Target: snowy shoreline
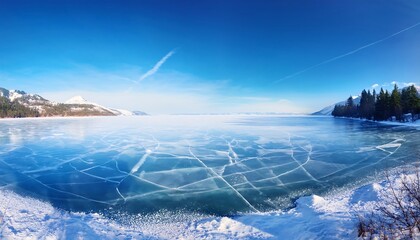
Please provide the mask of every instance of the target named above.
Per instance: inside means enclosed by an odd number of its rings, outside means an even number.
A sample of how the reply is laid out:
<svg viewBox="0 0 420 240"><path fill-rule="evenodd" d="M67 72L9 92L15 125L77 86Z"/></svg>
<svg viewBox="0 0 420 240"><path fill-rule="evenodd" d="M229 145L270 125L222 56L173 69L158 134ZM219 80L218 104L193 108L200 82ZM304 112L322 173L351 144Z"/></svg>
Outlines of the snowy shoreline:
<svg viewBox="0 0 420 240"><path fill-rule="evenodd" d="M248 116L253 117L258 116L258 117L262 116L273 117L328 117L326 116L321 116L306 114L272 114L260 113L262 114L254 113L233 113L231 114L165 114L143 115L126 115L104 116L95 116L91 115L81 116L56 116L36 117L32 117L12 118L10 117L0 118L0 121L5 120L23 120L27 119L31 120L46 119L71 119L102 118L127 117L175 117L184 116L199 117L203 116L216 117L233 117L237 116L241 117Z"/></svg>
<svg viewBox="0 0 420 240"><path fill-rule="evenodd" d="M68 212L54 208L51 204L28 197L24 197L7 190L0 190L0 238L9 239L75 239L80 237L86 239L125 239L129 238L142 239L171 239L175 238L188 239L281 239L357 239L357 214L370 212L379 200L381 195L386 194L386 181L377 181L355 189L332 193L324 197L313 195L299 198L296 202L296 207L286 211L276 211L265 213L253 213L240 215L232 217L218 217L195 214L190 215L171 213L158 213L147 216L128 216L128 225L123 225L96 213L80 213ZM394 172L390 181L395 181L402 177Z"/></svg>
<svg viewBox="0 0 420 240"><path fill-rule="evenodd" d="M342 117L337 117L335 118L341 119L348 119L358 121L368 122L382 124L398 126L416 127L420 127L420 120L412 122L402 122L384 121L377 121L365 119L356 118ZM324 116L326 117L330 117L334 118L333 116Z"/></svg>

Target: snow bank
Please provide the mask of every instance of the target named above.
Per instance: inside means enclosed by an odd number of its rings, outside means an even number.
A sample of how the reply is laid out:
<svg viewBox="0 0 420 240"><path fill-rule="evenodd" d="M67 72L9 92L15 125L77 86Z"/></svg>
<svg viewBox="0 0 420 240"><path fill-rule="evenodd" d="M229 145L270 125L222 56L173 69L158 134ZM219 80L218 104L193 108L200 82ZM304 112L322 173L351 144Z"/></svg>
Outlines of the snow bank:
<svg viewBox="0 0 420 240"><path fill-rule="evenodd" d="M314 195L300 198L296 202L296 207L290 210L256 214L247 214L231 217L221 217L167 213L161 213L145 216L134 216L120 215L125 224L121 224L95 213L70 213L54 208L48 203L27 197L23 197L10 191L0 190L0 238L11 239L139 239L147 238L170 239L178 238L183 239L321 239L357 239L357 213L370 212L381 194L386 194L384 190L385 182L370 184L357 189L323 197Z"/></svg>
<svg viewBox="0 0 420 240"><path fill-rule="evenodd" d="M98 214L70 213L56 209L49 204L38 200L18 195L12 192L2 190L0 193L0 239L94 239L99 237L102 239L115 239L142 238L143 234L128 227L120 225Z"/></svg>
<svg viewBox="0 0 420 240"><path fill-rule="evenodd" d="M417 127L417 128L420 127L420 120L416 120L418 121L410 122L403 122L405 123L400 122L384 121L378 122L380 123L390 125L404 126Z"/></svg>
<svg viewBox="0 0 420 240"><path fill-rule="evenodd" d="M389 121L377 121L365 119L355 118L342 117L338 117L336 118L348 119L358 121L370 122L375 123L388 125L401 126L420 128L420 120L419 120L412 122L407 122Z"/></svg>

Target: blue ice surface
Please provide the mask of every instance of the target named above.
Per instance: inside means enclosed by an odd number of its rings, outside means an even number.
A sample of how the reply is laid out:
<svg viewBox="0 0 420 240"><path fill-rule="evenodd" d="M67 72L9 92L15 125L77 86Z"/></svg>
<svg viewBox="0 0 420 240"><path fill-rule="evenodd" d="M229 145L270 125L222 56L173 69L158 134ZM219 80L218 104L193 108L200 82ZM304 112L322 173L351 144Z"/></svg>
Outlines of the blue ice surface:
<svg viewBox="0 0 420 240"><path fill-rule="evenodd" d="M322 195L334 189L352 184L357 181L368 180L376 172L418 161L417 149L420 145L419 130L414 128L388 125L347 119L337 119L326 117L233 116L149 116L145 117L73 118L1 120L0 125L0 187L51 202L54 206L72 211L116 211L130 213L153 213L161 210L198 212L219 215L275 210L290 207L295 199L303 195L314 194Z"/></svg>

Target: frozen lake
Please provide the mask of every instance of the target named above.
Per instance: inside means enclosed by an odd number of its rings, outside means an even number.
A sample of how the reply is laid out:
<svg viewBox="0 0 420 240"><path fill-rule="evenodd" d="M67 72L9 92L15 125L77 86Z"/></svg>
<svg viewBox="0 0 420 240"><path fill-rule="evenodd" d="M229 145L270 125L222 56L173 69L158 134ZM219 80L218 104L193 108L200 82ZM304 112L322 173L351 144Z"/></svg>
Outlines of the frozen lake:
<svg viewBox="0 0 420 240"><path fill-rule="evenodd" d="M236 116L147 116L139 117L73 118L0 120L0 188L47 201L58 207L72 211L103 212L153 213L162 210L196 212L225 215L247 212L266 211L290 207L295 199L301 196L312 194L322 195L337 188L351 186L357 182L369 182L376 172L419 160L418 149L420 145L419 130L411 127L393 126L355 120L320 117Z"/></svg>

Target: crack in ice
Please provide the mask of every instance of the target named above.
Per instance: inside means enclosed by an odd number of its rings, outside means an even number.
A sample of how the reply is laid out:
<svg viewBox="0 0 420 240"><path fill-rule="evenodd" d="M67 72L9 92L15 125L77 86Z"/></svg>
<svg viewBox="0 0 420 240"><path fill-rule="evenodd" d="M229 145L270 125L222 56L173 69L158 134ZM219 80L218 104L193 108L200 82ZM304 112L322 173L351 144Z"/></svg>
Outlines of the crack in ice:
<svg viewBox="0 0 420 240"><path fill-rule="evenodd" d="M255 208L246 198L242 195L230 184L221 176L217 174L214 170L208 167L207 166L207 165L194 154L191 149L191 144L189 147L189 151L192 156L198 161L207 169L213 174L218 177L230 187L236 194L239 197L254 211L257 212L261 212Z"/></svg>

